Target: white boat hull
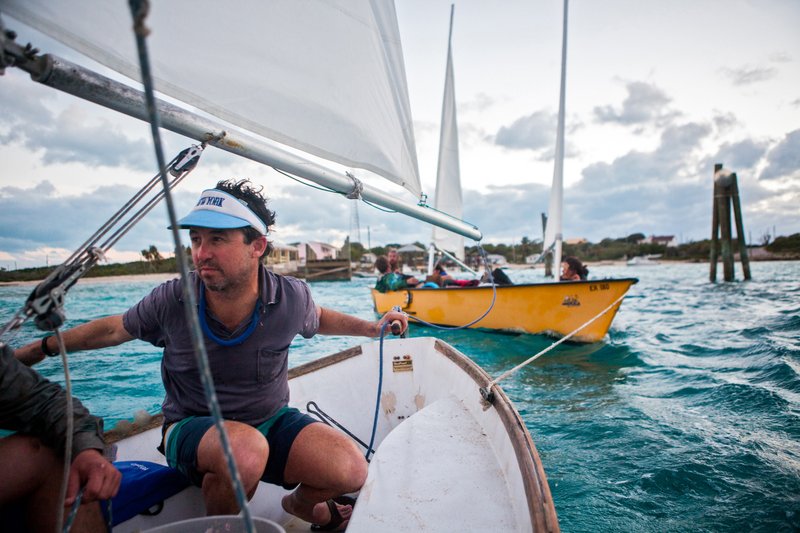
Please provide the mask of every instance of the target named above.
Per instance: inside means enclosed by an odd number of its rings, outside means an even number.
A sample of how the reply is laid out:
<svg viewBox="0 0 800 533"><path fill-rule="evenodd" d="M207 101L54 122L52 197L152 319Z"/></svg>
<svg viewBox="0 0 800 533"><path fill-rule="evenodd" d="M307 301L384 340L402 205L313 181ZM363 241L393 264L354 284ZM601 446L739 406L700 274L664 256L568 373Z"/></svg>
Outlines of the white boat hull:
<svg viewBox="0 0 800 533"><path fill-rule="evenodd" d="M469 359L445 343L431 338L387 340L384 344L382 393L375 442L376 452L370 464L367 481L361 491L347 530L351 532L400 531L558 531L558 524L547 481L535 446L519 415L501 389L495 388L495 400L491 407L481 401L479 389L490 381L489 376ZM367 444L370 440L377 392L380 352L376 341L305 364L290 371L291 405L305 411L310 401ZM114 528L115 532L136 531L205 514L200 490L192 486L166 501L163 511L155 516L139 515ZM253 515L276 521L289 531L308 530L308 524L286 514L279 505L285 489L261 483L249 507ZM164 464L164 457L155 449L161 437L160 426L119 440L117 460L144 460Z"/></svg>

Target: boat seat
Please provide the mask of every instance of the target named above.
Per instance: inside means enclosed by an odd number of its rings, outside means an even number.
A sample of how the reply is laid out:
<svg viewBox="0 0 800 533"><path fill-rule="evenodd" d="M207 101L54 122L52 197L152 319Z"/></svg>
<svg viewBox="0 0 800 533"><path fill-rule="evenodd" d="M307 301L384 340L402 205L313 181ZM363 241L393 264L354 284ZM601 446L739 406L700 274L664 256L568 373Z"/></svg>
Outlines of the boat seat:
<svg viewBox="0 0 800 533"><path fill-rule="evenodd" d="M381 442L369 466L368 477L361 491L348 528L348 533L383 531L506 531L519 530L512 507L515 498L510 498L502 463L498 459L487 436L465 406L456 397L446 397L430 404L405 420ZM510 457L511 466L517 466Z"/></svg>

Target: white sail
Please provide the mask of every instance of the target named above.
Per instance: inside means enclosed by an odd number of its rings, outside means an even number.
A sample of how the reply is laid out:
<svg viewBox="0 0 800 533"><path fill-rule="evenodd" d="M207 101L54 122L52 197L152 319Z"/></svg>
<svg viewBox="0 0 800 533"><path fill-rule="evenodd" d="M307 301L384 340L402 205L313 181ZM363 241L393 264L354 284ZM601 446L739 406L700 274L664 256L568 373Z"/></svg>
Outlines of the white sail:
<svg viewBox="0 0 800 533"><path fill-rule="evenodd" d="M449 31L445 84L443 101L436 189L435 194L435 208L458 219L462 218L462 197L460 175L458 136L451 41L452 37L453 11L451 6L450 33ZM433 241L438 248L453 253L459 260L464 261L464 240L462 236L438 227L433 227Z"/></svg>
<svg viewBox="0 0 800 533"><path fill-rule="evenodd" d="M146 24L154 29L148 40L157 90L244 129L333 162L375 172L420 196L421 191L403 58L394 4L389 0L238 0L234 5L207 0L172 0L152 3ZM0 11L47 34L129 78L139 80L139 62L131 30L131 17L127 0L0 0Z"/></svg>
<svg viewBox="0 0 800 533"><path fill-rule="evenodd" d="M567 38L568 0L564 0L560 92L554 171L548 208L548 216L543 246L543 250L547 251L551 247L553 247L553 267L554 275L559 276L562 251L562 217L563 195L563 176L565 112L566 70Z"/></svg>

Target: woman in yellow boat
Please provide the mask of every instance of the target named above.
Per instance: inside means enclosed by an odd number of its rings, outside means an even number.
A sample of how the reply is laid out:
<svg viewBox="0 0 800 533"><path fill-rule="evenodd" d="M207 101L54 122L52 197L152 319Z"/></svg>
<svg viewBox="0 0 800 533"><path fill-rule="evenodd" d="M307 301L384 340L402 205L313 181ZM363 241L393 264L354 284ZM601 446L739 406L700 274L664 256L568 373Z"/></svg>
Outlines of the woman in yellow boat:
<svg viewBox="0 0 800 533"><path fill-rule="evenodd" d="M573 281L586 280L588 275L589 271L582 263L582 262L575 257L571 256L567 256L562 260L561 267L561 274L560 281Z"/></svg>

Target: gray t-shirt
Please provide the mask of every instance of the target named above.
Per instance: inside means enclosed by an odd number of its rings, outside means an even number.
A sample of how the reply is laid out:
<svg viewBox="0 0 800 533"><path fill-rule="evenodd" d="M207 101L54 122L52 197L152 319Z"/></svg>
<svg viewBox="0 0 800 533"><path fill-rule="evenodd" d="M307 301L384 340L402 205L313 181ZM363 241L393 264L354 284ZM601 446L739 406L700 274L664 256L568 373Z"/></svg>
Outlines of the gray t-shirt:
<svg viewBox="0 0 800 533"><path fill-rule="evenodd" d="M297 333L308 339L318 332L319 322L309 288L305 283L292 277L280 276L268 271L262 266L259 273L260 307L257 324L252 334L238 346L223 346L204 336L210 367L223 418L257 425L268 419L289 402L288 371L288 347ZM163 284L123 314L123 325L132 336L164 348L162 363L162 378L166 393L162 408L166 424L191 416L205 416L209 414L187 323L180 280L176 279ZM222 340L240 336L252 322L250 316L233 331L229 331L208 311L206 319L211 331ZM197 291L200 287L200 280L192 271L189 278Z"/></svg>

